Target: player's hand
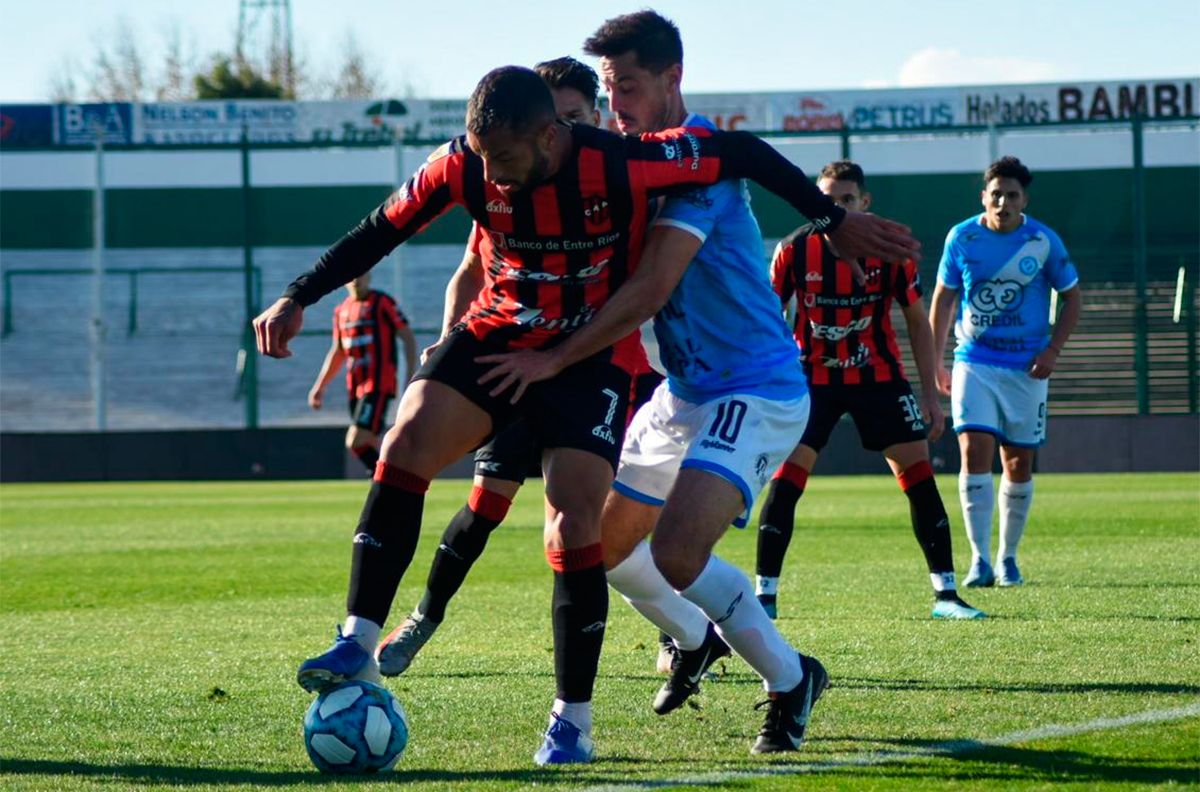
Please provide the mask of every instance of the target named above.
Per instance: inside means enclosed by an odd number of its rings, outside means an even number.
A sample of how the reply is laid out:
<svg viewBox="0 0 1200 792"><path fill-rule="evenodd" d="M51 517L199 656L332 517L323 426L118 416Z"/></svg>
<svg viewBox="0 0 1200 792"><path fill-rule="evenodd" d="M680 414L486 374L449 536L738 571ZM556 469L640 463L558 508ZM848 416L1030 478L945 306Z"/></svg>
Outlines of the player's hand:
<svg viewBox="0 0 1200 792"><path fill-rule="evenodd" d="M320 410L323 402L323 390L315 387L308 393L308 405L314 410Z"/></svg>
<svg viewBox="0 0 1200 792"><path fill-rule="evenodd" d="M944 433L945 425L945 414L935 391L921 394L920 403L922 415L927 427L927 438L930 442L934 442Z"/></svg>
<svg viewBox="0 0 1200 792"><path fill-rule="evenodd" d="M936 386L938 393L947 397L951 396L952 378L950 373L943 364L938 363L935 368L935 374Z"/></svg>
<svg viewBox="0 0 1200 792"><path fill-rule="evenodd" d="M866 274L858 259L854 257L846 257L841 254L833 240L827 234L823 237L831 251L836 258L849 266L853 277L856 283L861 286L866 285Z"/></svg>
<svg viewBox="0 0 1200 792"><path fill-rule="evenodd" d="M563 367L552 352L535 350L520 350L520 351L482 356L475 358L476 363L492 363L497 364L478 379L480 385L492 382L497 383L490 392L490 396L497 396L515 385L515 390L509 402L513 404L517 403L531 384L551 378L560 373Z"/></svg>
<svg viewBox="0 0 1200 792"><path fill-rule="evenodd" d="M1053 347L1045 347L1035 358L1029 370L1029 376L1035 379L1046 379L1050 377L1056 364L1058 357L1058 353Z"/></svg>
<svg viewBox="0 0 1200 792"><path fill-rule="evenodd" d="M292 355L287 343L298 334L302 326L303 316L303 308L291 298L281 298L253 320L252 324L255 335L257 348L260 353L274 358L286 358Z"/></svg>
<svg viewBox="0 0 1200 792"><path fill-rule="evenodd" d="M849 260L868 257L877 257L891 261L902 261L909 258L919 262L921 258L921 245L912 235L909 227L893 221L868 213L848 211L840 225L826 236L841 256Z"/></svg>

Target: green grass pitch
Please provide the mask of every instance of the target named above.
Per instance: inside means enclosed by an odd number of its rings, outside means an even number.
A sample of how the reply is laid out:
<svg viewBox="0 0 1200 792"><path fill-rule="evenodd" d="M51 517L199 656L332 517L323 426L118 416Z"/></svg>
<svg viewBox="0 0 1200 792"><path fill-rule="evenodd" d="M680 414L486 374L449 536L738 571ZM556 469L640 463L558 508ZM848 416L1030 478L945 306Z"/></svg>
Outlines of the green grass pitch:
<svg viewBox="0 0 1200 792"><path fill-rule="evenodd" d="M595 701L598 760L590 766L542 770L531 765L554 693L549 614L551 576L542 554L539 486L528 486L448 612L448 620L407 674L388 684L408 709L413 739L395 774L364 780L326 778L311 768L302 746L299 721L311 698L293 682L297 662L324 649L342 615L351 536L366 488L357 482L6 485L0 491L0 788L7 790L347 789L404 784L404 790L561 788L888 789L1120 789L1200 784L1200 475L1041 475L1022 552L1025 587L964 592L994 618L978 623L932 622L928 578L909 526L907 504L889 477L814 477L801 505L780 595L780 629L796 646L823 659L834 685L815 710L807 744L796 756L766 759L747 754L762 717L751 708L763 697L755 677L741 660L726 661L692 706L660 719L649 707L661 679L653 673L656 633L614 594ZM446 481L430 490L421 545L393 608L393 622L416 603L440 532L466 496L467 482ZM752 572L755 533L732 531L717 548L722 556ZM952 475L938 481L951 513L960 576L968 560Z"/></svg>

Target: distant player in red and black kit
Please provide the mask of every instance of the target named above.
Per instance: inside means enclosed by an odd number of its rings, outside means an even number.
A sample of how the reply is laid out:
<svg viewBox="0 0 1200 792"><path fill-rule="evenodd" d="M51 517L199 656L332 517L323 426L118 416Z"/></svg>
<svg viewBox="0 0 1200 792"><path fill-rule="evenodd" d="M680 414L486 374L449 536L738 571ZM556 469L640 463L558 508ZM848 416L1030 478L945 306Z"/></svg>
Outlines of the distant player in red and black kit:
<svg viewBox="0 0 1200 792"><path fill-rule="evenodd" d="M374 481L354 537L345 631L328 651L302 663L296 679L306 690L319 690L338 680L378 676L374 652L398 585L412 559L419 536L425 493L435 474L518 417L525 419L543 446L546 508L545 549L554 574L552 618L555 638L556 707L569 703L588 713L607 617L608 596L600 542L600 513L613 480L623 437L630 383L629 373L613 362L609 347L526 389L479 383L494 367L478 359L514 350L546 348L587 324L639 264L650 197L731 178L753 178L828 231L838 246L857 255L908 255L918 247L905 228L882 218L841 210L771 146L749 134L686 128L632 138L588 127L557 122L551 92L536 71L512 66L493 70L482 79L468 100L465 134L439 149L398 192L336 243L253 323L260 352L277 358L290 355L287 343L301 329L303 308L362 273L453 205L461 205L486 232L481 247L487 283L454 332L431 354L402 396L396 422L385 437ZM544 744L534 761L557 761Z"/></svg>
<svg viewBox="0 0 1200 792"><path fill-rule="evenodd" d="M957 597L948 518L930 466L926 432L934 440L944 431L944 417L936 391L934 346L925 311L917 268L912 260L859 259L867 280L858 284L849 266L810 224L796 230L776 247L771 267L772 284L784 303L796 297L795 334L810 388L812 402L809 420L798 447L773 476L759 520L756 595L773 618L776 614L778 581L794 527L794 511L818 456L842 415L850 413L865 449L882 452L909 501L914 532L925 556L936 598L932 614L934 618L977 619L985 616ZM843 209L866 212L871 202L861 167L844 159L825 166L817 186ZM894 299L900 303L921 382L921 397L915 396L903 370L889 314Z"/></svg>
<svg viewBox="0 0 1200 792"><path fill-rule="evenodd" d="M335 308L333 318L333 342L308 396L309 405L316 411L322 408L324 390L346 363L351 422L344 444L373 473L379 457L382 430L389 405L397 393L397 338L404 346L406 375L411 376L416 370L416 338L393 298L383 292L369 289L370 275L364 274L347 285L349 296Z"/></svg>

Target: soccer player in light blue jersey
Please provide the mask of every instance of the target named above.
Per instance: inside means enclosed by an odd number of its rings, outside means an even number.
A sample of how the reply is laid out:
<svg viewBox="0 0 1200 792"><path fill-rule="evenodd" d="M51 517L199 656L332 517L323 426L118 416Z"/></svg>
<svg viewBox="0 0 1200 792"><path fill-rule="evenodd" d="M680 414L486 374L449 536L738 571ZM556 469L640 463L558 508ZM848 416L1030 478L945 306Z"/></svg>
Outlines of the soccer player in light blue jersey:
<svg viewBox="0 0 1200 792"><path fill-rule="evenodd" d="M973 556L965 586L1020 585L1023 581L1015 556L1027 522L1033 496L1032 469L1036 450L1046 439L1048 379L1079 317L1082 304L1078 273L1057 233L1025 214L1032 174L1016 157L1007 156L988 166L981 198L985 211L954 226L947 236L932 303L930 320L934 335L939 391L951 397L953 425L958 435L962 461L959 482L961 506ZM989 562L991 525L995 499L991 467L997 441L1004 470L999 490L1000 538L994 570ZM952 377L943 367L944 351L951 318L955 318L956 345ZM1058 292L1063 307L1051 331L1049 313L1051 289Z"/></svg>
<svg viewBox="0 0 1200 792"><path fill-rule="evenodd" d="M761 235L741 181L728 181L669 199L653 222L639 268L590 323L553 350L480 358L498 365L483 379L497 384L497 394L516 384L516 399L527 383L550 376L593 348L602 348L653 315L667 380L635 417L627 433L616 481L602 516L602 546L609 582L638 610L674 638L679 650L672 674L653 704L660 715L677 708L695 691L706 667L732 647L763 679L769 710L752 752L795 751L801 743L811 708L829 682L821 663L792 649L766 614L744 572L711 554L729 524L744 525L757 492L799 439L807 419L810 400L798 356L767 275ZM710 121L687 113L681 95L682 47L676 26L650 10L609 19L584 45L585 51L600 58L600 74L621 132L643 134L682 125L712 128ZM838 240L846 223L876 223L881 236L871 249L909 256L917 248L904 227L872 216L845 212L823 195L814 222ZM546 740L551 749L557 738L553 726ZM579 742L568 730L565 744Z"/></svg>

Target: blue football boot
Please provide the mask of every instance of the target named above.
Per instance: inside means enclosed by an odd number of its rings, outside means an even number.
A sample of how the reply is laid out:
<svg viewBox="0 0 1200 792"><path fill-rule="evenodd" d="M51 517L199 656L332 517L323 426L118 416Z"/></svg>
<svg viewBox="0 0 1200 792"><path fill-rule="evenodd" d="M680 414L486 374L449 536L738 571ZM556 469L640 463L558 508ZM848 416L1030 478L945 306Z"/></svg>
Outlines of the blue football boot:
<svg viewBox="0 0 1200 792"><path fill-rule="evenodd" d="M1000 569L1000 573L997 581L999 586L1004 587L1008 587L1022 585L1024 580L1018 567L1015 558L1011 557L1005 557L999 561L997 565Z"/></svg>
<svg viewBox="0 0 1200 792"><path fill-rule="evenodd" d="M979 557L973 560L971 567L963 582L964 587L992 587L995 583L995 575L992 568L986 559Z"/></svg>
<svg viewBox="0 0 1200 792"><path fill-rule="evenodd" d="M331 685L350 679L358 679L379 684L380 678L377 664L371 654L353 638L342 635L340 625L337 629L337 636L331 648L322 654L304 661L299 668L297 675L297 683L308 692L318 692Z"/></svg>
<svg viewBox="0 0 1200 792"><path fill-rule="evenodd" d="M592 760L594 752L594 743L590 737L582 733L580 729L555 713L551 713L552 723L546 733L543 744L534 755L534 763L540 766L562 764L587 763Z"/></svg>
<svg viewBox="0 0 1200 792"><path fill-rule="evenodd" d="M756 597L765 610L768 617L772 620L777 620L777 594L757 594Z"/></svg>
<svg viewBox="0 0 1200 792"><path fill-rule="evenodd" d="M985 613L969 605L956 596L951 599L940 599L936 601L932 611L932 617L936 619L957 620L975 620L988 618Z"/></svg>

